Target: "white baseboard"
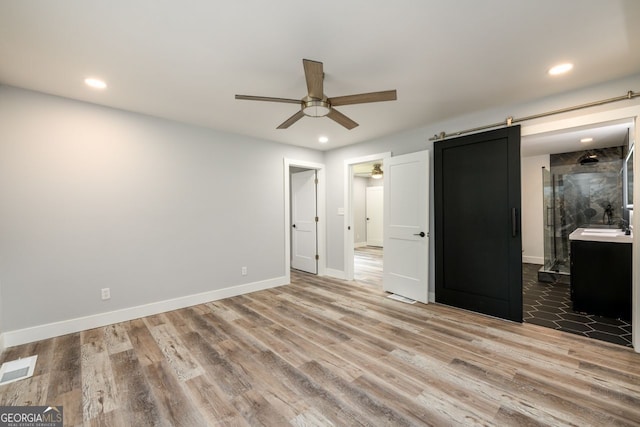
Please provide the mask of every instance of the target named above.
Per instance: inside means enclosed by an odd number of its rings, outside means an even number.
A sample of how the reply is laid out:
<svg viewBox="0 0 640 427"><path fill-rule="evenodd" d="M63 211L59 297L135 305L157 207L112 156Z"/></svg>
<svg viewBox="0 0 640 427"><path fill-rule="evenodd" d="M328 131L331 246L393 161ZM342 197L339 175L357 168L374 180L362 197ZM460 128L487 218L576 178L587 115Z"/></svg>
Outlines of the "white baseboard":
<svg viewBox="0 0 640 427"><path fill-rule="evenodd" d="M355 243L354 246L356 248L365 247L367 246L367 242L357 242L359 243Z"/></svg>
<svg viewBox="0 0 640 427"><path fill-rule="evenodd" d="M213 301L289 284L285 276L272 279L235 286L177 298L99 314L57 322L6 332L0 335L0 345L10 347L72 333L161 313Z"/></svg>
<svg viewBox="0 0 640 427"><path fill-rule="evenodd" d="M327 268L325 270L325 275L328 276L339 279L344 280L346 280L346 276L344 272L344 271Z"/></svg>
<svg viewBox="0 0 640 427"><path fill-rule="evenodd" d="M524 256L523 254L522 258L522 262L525 263L535 264L544 265L544 257L530 256Z"/></svg>
<svg viewBox="0 0 640 427"><path fill-rule="evenodd" d="M435 292L428 292L428 302L431 303L435 303Z"/></svg>
<svg viewBox="0 0 640 427"><path fill-rule="evenodd" d="M4 339L5 338L4 335L6 334L0 334L0 356L4 351L5 350Z"/></svg>

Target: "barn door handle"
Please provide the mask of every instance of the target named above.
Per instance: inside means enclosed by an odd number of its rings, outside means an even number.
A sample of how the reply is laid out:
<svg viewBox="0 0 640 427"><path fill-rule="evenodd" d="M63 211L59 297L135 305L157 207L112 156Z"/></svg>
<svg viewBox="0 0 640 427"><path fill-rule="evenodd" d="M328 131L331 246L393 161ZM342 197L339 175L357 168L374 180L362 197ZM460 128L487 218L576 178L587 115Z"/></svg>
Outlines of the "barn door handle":
<svg viewBox="0 0 640 427"><path fill-rule="evenodd" d="M425 237L425 233L421 231L420 233L414 234L414 236L416 236Z"/></svg>
<svg viewBox="0 0 640 427"><path fill-rule="evenodd" d="M517 221L517 210L516 208L512 208L511 212L512 228L512 237L516 237L517 235L518 230Z"/></svg>

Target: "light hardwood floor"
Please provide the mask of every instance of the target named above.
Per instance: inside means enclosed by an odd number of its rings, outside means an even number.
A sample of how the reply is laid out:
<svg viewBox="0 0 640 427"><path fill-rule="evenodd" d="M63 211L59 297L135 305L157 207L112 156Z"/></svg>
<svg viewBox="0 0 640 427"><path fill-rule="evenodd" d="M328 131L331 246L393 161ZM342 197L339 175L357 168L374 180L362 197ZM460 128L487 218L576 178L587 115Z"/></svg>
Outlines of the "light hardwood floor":
<svg viewBox="0 0 640 427"><path fill-rule="evenodd" d="M378 289L382 289L383 267L383 248L381 247L365 246L365 247L356 248L354 252L354 279L360 283L372 286Z"/></svg>
<svg viewBox="0 0 640 427"><path fill-rule="evenodd" d="M516 324L436 304L410 305L391 300L375 286L293 272L290 285L7 349L2 359L9 360L34 354L39 356L34 378L0 387L0 405L64 405L65 425L126 426L166 425L195 426L295 425L299 426L540 425L575 425L579 426L640 425L640 355L627 348L528 324Z"/></svg>

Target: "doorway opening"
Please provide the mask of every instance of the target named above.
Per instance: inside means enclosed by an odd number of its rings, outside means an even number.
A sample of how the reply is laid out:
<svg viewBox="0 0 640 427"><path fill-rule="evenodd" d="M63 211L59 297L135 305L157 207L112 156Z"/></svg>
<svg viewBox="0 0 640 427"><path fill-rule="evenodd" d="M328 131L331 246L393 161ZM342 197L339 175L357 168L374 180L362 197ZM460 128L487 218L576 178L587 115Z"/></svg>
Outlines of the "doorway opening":
<svg viewBox="0 0 640 427"><path fill-rule="evenodd" d="M356 164L352 167L353 173L352 198L354 238L354 280L379 288L382 281L383 271L383 213L384 187L382 159L374 161Z"/></svg>
<svg viewBox="0 0 640 427"><path fill-rule="evenodd" d="M345 235L345 279L357 281L381 288L383 272L383 207L384 181L381 174L373 171L380 169L384 175L384 159L390 157L390 153L381 153L345 161L346 186L345 191L345 227L347 231Z"/></svg>
<svg viewBox="0 0 640 427"><path fill-rule="evenodd" d="M321 164L284 158L284 190L285 270L285 274L288 284L291 278L291 267L296 269L320 276L324 276L326 268L326 251L325 237L326 233L325 190L326 186L325 173L325 166Z"/></svg>
<svg viewBox="0 0 640 427"><path fill-rule="evenodd" d="M572 280L572 233L580 229L615 230L629 223L629 207L624 196L625 164L635 131L633 119L623 119L528 135L522 138L522 194L527 194L522 203L523 257L523 321L625 346L632 347L631 301L629 296L629 315L603 315L600 309L577 311L573 309L576 299L576 290L580 285ZM605 288L612 284L601 283L603 292L608 292ZM630 277L627 286L630 296L632 285ZM606 298L601 298L601 303L605 313ZM631 243L610 243L622 245Z"/></svg>

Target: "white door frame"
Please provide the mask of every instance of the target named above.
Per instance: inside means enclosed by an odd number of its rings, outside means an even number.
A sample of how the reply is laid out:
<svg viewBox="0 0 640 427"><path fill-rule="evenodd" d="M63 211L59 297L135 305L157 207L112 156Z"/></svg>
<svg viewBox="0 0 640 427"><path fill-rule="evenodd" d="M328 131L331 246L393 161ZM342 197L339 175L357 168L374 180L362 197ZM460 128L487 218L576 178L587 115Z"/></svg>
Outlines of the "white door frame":
<svg viewBox="0 0 640 427"><path fill-rule="evenodd" d="M353 165L372 161L381 160L383 164L383 172L384 170L384 160L391 157L391 151L354 158L344 160L344 231L344 280L353 280L354 276L354 247L355 243L354 236L353 209Z"/></svg>
<svg viewBox="0 0 640 427"><path fill-rule="evenodd" d="M290 184L290 167L297 167L316 170L318 182L317 187L317 209L319 220L317 224L317 245L319 258L317 268L317 276L324 276L326 267L326 245L325 241L327 216L326 218L326 178L325 165L318 163L284 158L284 209L285 251L285 262L284 266L285 270L286 283L290 283L291 257L291 241Z"/></svg>
<svg viewBox="0 0 640 427"><path fill-rule="evenodd" d="M624 119L634 119L635 137L635 143L640 145L640 105L636 105L594 113L587 114L573 113L573 117L560 119L550 119L529 124L525 123L521 125L521 137L525 136L554 131L592 124ZM640 353L640 270L636 266L640 266L640 251L638 233L640 233L640 215L634 215L633 223L634 229L632 246L632 266L634 266L632 273L632 341L635 352ZM634 200L640 200L640 174L634 174ZM640 166L639 156L634 154L634 170L639 170Z"/></svg>

